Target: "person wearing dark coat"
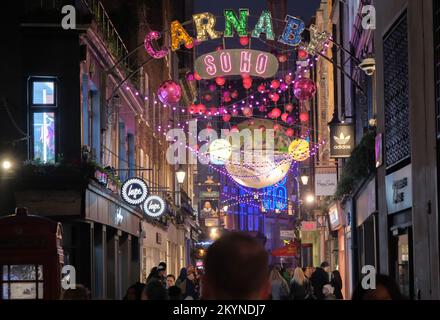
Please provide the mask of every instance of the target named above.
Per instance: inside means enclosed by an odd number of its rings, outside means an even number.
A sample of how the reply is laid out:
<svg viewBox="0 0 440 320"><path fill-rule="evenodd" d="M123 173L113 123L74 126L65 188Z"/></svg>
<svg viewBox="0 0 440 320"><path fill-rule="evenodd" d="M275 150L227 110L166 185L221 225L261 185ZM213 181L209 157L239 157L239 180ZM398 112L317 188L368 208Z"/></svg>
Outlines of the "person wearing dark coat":
<svg viewBox="0 0 440 320"><path fill-rule="evenodd" d="M330 266L329 266L328 262L323 262L320 267L316 268L315 272L312 275L310 280L314 291L314 296L319 300L324 300L325 298L324 294L323 294L322 290L325 285L330 284L329 274L328 274Z"/></svg>
<svg viewBox="0 0 440 320"><path fill-rule="evenodd" d="M343 299L342 288L342 279L340 274L338 270L334 270L332 273L331 278L331 282L329 283L333 286L334 290L334 294L336 298L341 300Z"/></svg>

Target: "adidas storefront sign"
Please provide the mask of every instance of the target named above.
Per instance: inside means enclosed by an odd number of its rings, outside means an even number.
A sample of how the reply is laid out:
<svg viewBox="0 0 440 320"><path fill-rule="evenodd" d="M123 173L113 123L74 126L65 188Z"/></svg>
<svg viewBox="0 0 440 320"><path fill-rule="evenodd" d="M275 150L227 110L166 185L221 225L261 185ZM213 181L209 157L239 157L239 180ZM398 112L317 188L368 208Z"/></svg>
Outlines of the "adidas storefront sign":
<svg viewBox="0 0 440 320"><path fill-rule="evenodd" d="M350 124L337 124L339 125L334 125L330 127L330 142L331 152L330 156L334 158L345 158L350 156L353 149L355 145L354 132L354 127Z"/></svg>

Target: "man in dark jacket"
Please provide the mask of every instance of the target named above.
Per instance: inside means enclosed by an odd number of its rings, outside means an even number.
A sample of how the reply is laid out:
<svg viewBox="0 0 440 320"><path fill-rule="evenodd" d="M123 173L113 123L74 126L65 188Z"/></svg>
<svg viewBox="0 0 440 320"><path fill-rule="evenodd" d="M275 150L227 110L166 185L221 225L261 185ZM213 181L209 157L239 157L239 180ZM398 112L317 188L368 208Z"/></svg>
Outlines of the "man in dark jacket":
<svg viewBox="0 0 440 320"><path fill-rule="evenodd" d="M315 297L319 300L324 300L324 295L322 291L322 290L324 286L325 285L330 283L329 275L329 271L330 267L328 262L323 262L320 267L316 268L315 272L312 275L310 280L313 287Z"/></svg>

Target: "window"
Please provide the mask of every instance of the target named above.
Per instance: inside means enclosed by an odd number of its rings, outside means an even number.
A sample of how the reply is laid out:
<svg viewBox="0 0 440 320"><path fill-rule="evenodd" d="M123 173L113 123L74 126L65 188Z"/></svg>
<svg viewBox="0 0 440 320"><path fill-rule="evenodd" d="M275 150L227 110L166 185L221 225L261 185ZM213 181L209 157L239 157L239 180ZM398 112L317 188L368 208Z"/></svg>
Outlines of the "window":
<svg viewBox="0 0 440 320"><path fill-rule="evenodd" d="M55 162L55 113L51 112L37 112L33 114L33 158L38 159L44 163L51 162Z"/></svg>
<svg viewBox="0 0 440 320"><path fill-rule="evenodd" d="M19 299L43 299L43 266L30 264L28 265L5 265L1 266L2 274L1 280L2 286L2 300Z"/></svg>
<svg viewBox="0 0 440 320"><path fill-rule="evenodd" d="M57 86L57 82L56 78L42 77L31 77L29 80L29 119L30 125L29 130L32 136L31 144L29 146L32 160L38 160L44 163L52 163L56 161L57 147L57 117L58 111Z"/></svg>
<svg viewBox="0 0 440 320"><path fill-rule="evenodd" d="M32 97L31 95L32 106L56 106L55 91L55 81L51 80L46 80L33 80L32 83Z"/></svg>

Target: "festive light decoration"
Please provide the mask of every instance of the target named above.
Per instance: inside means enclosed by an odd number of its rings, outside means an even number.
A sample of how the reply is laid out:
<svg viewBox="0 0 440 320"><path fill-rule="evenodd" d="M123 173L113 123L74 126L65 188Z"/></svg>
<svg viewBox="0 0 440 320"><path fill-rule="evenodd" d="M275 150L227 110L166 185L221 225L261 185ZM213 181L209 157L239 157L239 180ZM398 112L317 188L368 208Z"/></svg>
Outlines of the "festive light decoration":
<svg viewBox="0 0 440 320"><path fill-rule="evenodd" d="M272 101L276 103L276 101L277 103L279 99L279 95L276 93L271 93L270 96L269 96Z"/></svg>
<svg viewBox="0 0 440 320"><path fill-rule="evenodd" d="M330 34L324 31L323 32L319 32L316 26L312 24L309 28L310 34L310 40L306 47L305 46L304 50L311 55L315 55L318 51L319 52L323 51L325 44L329 41L330 37Z"/></svg>
<svg viewBox="0 0 440 320"><path fill-rule="evenodd" d="M301 122L307 122L309 119L309 114L306 112L301 112L299 118Z"/></svg>
<svg viewBox="0 0 440 320"><path fill-rule="evenodd" d="M289 104L286 104L284 108L286 112L292 112L294 107L293 108L293 104L291 103L287 103Z"/></svg>
<svg viewBox="0 0 440 320"><path fill-rule="evenodd" d="M275 40L275 37L273 29L272 19L270 11L266 10L263 10L256 25L255 25L254 29L251 34L251 36L255 38L259 38L261 34L261 33L265 33L266 37L266 40Z"/></svg>
<svg viewBox="0 0 440 320"><path fill-rule="evenodd" d="M207 53L197 58L195 62L195 71L204 79L211 79L220 76L242 75L244 81L250 76L266 78L272 77L278 70L279 64L277 59L273 54L262 51L247 49L227 49L229 50L224 50Z"/></svg>
<svg viewBox="0 0 440 320"><path fill-rule="evenodd" d="M181 44L193 44L193 38L189 36L189 35L180 23L176 20L171 23L171 47L172 51L175 51L180 48Z"/></svg>
<svg viewBox="0 0 440 320"><path fill-rule="evenodd" d="M299 49L297 53L298 59L303 60L305 60L308 56L308 55L307 51L303 50L304 49Z"/></svg>
<svg viewBox="0 0 440 320"><path fill-rule="evenodd" d="M279 42L283 43L290 46L297 46L301 43L302 37L301 39L301 35L305 28L305 25L303 21L298 18L288 15L287 14L285 19L286 25L282 35L281 36L279 40Z"/></svg>
<svg viewBox="0 0 440 320"><path fill-rule="evenodd" d="M249 43L249 39L246 35L245 37L240 37L239 41L242 46L247 46Z"/></svg>
<svg viewBox="0 0 440 320"><path fill-rule="evenodd" d="M229 122L231 118L231 115L229 114L224 114L222 117L223 121L225 122Z"/></svg>
<svg viewBox="0 0 440 320"><path fill-rule="evenodd" d="M144 45L145 49L149 55L155 59L160 59L164 57L168 54L168 49L164 48L162 48L159 50L154 49L154 48L151 41L156 40L161 38L160 32L156 31L152 31L147 34L147 35L144 40Z"/></svg>
<svg viewBox="0 0 440 320"><path fill-rule="evenodd" d="M212 13L204 12L206 13L193 14L193 20L196 28L197 34L197 41L204 41L208 40L208 36L211 39L216 39L221 36L221 32L214 30L216 22L216 18Z"/></svg>
<svg viewBox="0 0 440 320"><path fill-rule="evenodd" d="M247 26L249 13L249 9L239 9L239 14L240 18L238 18L232 9L225 9L224 12L225 22L225 26L224 37L233 37L233 29L235 29L240 37L244 37L247 36Z"/></svg>
<svg viewBox="0 0 440 320"><path fill-rule="evenodd" d="M126 180L123 184L121 188L121 195L125 202L131 205L138 205L142 203L146 199L149 194L149 189L147 184L142 179L138 178L133 178Z"/></svg>
<svg viewBox="0 0 440 320"><path fill-rule="evenodd" d="M185 78L186 76L186 80L190 81L194 81L195 79L194 73L192 72L187 72Z"/></svg>
<svg viewBox="0 0 440 320"><path fill-rule="evenodd" d="M287 61L288 60L287 55L283 54L279 54L281 55L278 55L278 61L281 63L283 63Z"/></svg>
<svg viewBox="0 0 440 320"><path fill-rule="evenodd" d="M250 162L244 153L244 159L240 159L240 163L225 163L225 169L235 181L241 185L251 188L258 189L273 185L283 179L291 165L292 159L286 156L282 149L287 147L286 143L290 143L290 139L285 135L284 131L280 126L274 145L266 144L266 135L262 136L261 152L256 152L254 147ZM239 128L248 129L255 134L255 130L259 129L262 126L273 129L274 123L269 120L254 119L245 121L239 124ZM270 152L267 152L266 147L274 148L273 157ZM236 147L240 151L240 146L233 146L233 153Z"/></svg>
<svg viewBox="0 0 440 320"><path fill-rule="evenodd" d="M271 81L271 88L276 89L278 89L280 86L280 81L276 79L275 79Z"/></svg>
<svg viewBox="0 0 440 320"><path fill-rule="evenodd" d="M196 72L194 72L194 78L198 81L202 80L202 79L198 73Z"/></svg>
<svg viewBox="0 0 440 320"><path fill-rule="evenodd" d="M177 103L181 98L181 89L179 85L173 81L171 80L167 80L161 84L157 91L157 94L160 101L165 104Z"/></svg>
<svg viewBox="0 0 440 320"><path fill-rule="evenodd" d="M209 150L210 158L212 163L217 164L224 164L224 162L230 158L232 154L232 147L229 141L225 139L216 139L210 143L208 150Z"/></svg>
<svg viewBox="0 0 440 320"><path fill-rule="evenodd" d="M309 158L310 154L309 147L309 143L307 140L303 139L294 139L289 146L288 151L288 152L292 157L295 161L303 161Z"/></svg>
<svg viewBox="0 0 440 320"><path fill-rule="evenodd" d="M216 84L220 86L223 86L225 83L225 78L223 77L217 77L215 80Z"/></svg>
<svg viewBox="0 0 440 320"><path fill-rule="evenodd" d="M205 114L206 110L206 109L205 105L200 103L201 104L199 104L195 107L197 107L197 113L201 114Z"/></svg>
<svg viewBox="0 0 440 320"><path fill-rule="evenodd" d="M286 134L288 137L292 137L294 134L294 130L292 128L288 128L287 130L286 128Z"/></svg>
<svg viewBox="0 0 440 320"><path fill-rule="evenodd" d="M284 80L287 85L290 85L292 83L293 79L292 75L289 74L285 75L285 76Z"/></svg>
<svg viewBox="0 0 440 320"><path fill-rule="evenodd" d="M252 108L251 108L247 106L243 108L243 112L242 110L244 116L247 117L251 117L253 114Z"/></svg>
<svg viewBox="0 0 440 320"><path fill-rule="evenodd" d="M231 97L234 99L238 98L238 92L239 91L235 90L231 93Z"/></svg>
<svg viewBox="0 0 440 320"><path fill-rule="evenodd" d="M315 93L316 91L316 87L314 81L309 78L300 78L295 81L294 86L294 94L297 99L301 101L305 101L311 99Z"/></svg>
<svg viewBox="0 0 440 320"><path fill-rule="evenodd" d="M271 118L275 118L276 119L280 117L281 115L281 110L278 108L274 108L273 110L272 108L271 114Z"/></svg>
<svg viewBox="0 0 440 320"><path fill-rule="evenodd" d="M288 113L284 113L281 115L281 119L283 122L287 122L287 119L289 115Z"/></svg>

